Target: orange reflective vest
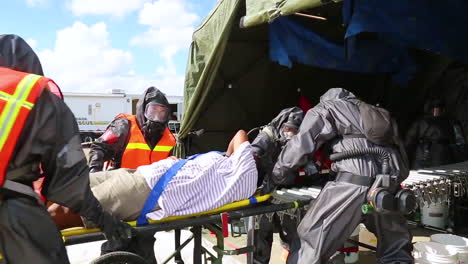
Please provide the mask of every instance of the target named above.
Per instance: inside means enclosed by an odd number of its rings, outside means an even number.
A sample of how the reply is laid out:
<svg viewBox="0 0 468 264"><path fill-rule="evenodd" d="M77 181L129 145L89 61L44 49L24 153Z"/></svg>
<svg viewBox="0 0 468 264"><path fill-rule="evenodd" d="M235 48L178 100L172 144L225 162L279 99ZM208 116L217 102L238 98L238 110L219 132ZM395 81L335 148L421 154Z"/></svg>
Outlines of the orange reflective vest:
<svg viewBox="0 0 468 264"><path fill-rule="evenodd" d="M0 67L0 186L2 186L5 180L6 170L20 135L30 112L43 89L47 87L49 82L54 83L50 79L39 75L17 71L8 68Z"/></svg>
<svg viewBox="0 0 468 264"><path fill-rule="evenodd" d="M138 125L135 115L121 114L115 118L125 118L130 121L130 137L122 157L121 164L121 168L135 169L139 166L148 165L152 163L169 157L171 151L176 144L176 140L174 136L167 127L165 129L161 138L153 150L148 145L140 128Z"/></svg>

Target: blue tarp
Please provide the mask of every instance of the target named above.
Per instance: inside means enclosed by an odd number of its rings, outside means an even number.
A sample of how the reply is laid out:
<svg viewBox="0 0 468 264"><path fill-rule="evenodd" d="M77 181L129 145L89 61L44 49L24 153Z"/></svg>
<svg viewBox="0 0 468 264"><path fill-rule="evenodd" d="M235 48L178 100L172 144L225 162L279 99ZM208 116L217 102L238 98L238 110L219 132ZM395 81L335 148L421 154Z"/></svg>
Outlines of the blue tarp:
<svg viewBox="0 0 468 264"><path fill-rule="evenodd" d="M372 32L377 33L380 39L397 45L425 50L445 55L458 60L468 61L468 0L344 0L343 13L344 21L348 26L346 35L346 39L350 39L362 32Z"/></svg>
<svg viewBox="0 0 468 264"><path fill-rule="evenodd" d="M346 56L345 47L329 40L314 32L306 25L299 21L286 17L280 17L272 22L269 26L269 37L270 59L284 66L291 67L293 62L324 68L345 71L364 73L392 73L394 80L403 85L409 81L416 70L416 65L408 54L406 49L380 41L366 41L353 46L352 56Z"/></svg>

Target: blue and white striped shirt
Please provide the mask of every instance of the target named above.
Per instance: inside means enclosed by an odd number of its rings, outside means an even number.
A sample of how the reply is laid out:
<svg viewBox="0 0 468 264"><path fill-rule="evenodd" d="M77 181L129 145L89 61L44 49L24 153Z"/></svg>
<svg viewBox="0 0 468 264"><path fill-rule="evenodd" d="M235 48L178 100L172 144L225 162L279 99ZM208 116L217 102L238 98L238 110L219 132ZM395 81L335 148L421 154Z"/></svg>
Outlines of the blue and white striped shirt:
<svg viewBox="0 0 468 264"><path fill-rule="evenodd" d="M177 173L167 186L159 199L158 204L161 209L148 214L147 217L156 220L170 216L187 215L201 212L211 210L232 202L249 198L256 190L258 174L252 153L252 149L249 142L244 142L230 157L226 157L214 152L207 153L199 156L193 160L189 160ZM169 159L166 159L149 165L141 166L136 170L145 178L151 190L165 171L166 172L177 161Z"/></svg>

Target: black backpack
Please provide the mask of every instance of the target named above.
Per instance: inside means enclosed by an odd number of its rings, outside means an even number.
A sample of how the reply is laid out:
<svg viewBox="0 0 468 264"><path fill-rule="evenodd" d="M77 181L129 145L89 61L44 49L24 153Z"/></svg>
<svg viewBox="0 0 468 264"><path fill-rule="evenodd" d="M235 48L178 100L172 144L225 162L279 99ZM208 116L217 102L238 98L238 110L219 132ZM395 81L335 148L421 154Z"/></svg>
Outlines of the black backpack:
<svg viewBox="0 0 468 264"><path fill-rule="evenodd" d="M394 138L395 134L394 127L394 122L389 112L385 109L375 106L366 103L358 100L357 106L358 105L362 121L363 121L363 129L364 135L367 139L375 144L385 146L391 145L395 144Z"/></svg>
<svg viewBox="0 0 468 264"><path fill-rule="evenodd" d="M363 135L346 135L343 137L364 137L372 143L385 147L395 147L399 153L399 157L392 157L399 163L400 171L400 175L405 179L409 172L409 163L404 145L399 136L397 123L391 116L390 112L383 108L368 104L360 100L355 103L358 106L363 124Z"/></svg>

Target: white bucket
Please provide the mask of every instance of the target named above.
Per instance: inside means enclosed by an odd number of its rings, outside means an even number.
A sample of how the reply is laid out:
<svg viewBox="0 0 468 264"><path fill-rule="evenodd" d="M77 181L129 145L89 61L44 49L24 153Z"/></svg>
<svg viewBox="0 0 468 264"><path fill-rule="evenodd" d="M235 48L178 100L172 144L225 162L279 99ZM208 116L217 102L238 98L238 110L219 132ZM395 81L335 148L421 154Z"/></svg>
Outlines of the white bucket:
<svg viewBox="0 0 468 264"><path fill-rule="evenodd" d="M421 215L422 213L421 220L422 224L439 228L443 229L445 228L447 224L448 212L448 207L447 203L433 203L429 204L425 203L421 208Z"/></svg>
<svg viewBox="0 0 468 264"><path fill-rule="evenodd" d="M431 241L439 243L443 245L447 248L447 250L453 253L458 253L459 263L462 264L468 264L468 239L466 238L450 234L433 234L435 235L431 235Z"/></svg>
<svg viewBox="0 0 468 264"><path fill-rule="evenodd" d="M420 263L443 264L458 264L458 257L457 253L450 252L444 245L434 242L417 242L414 246L414 256L416 260Z"/></svg>

